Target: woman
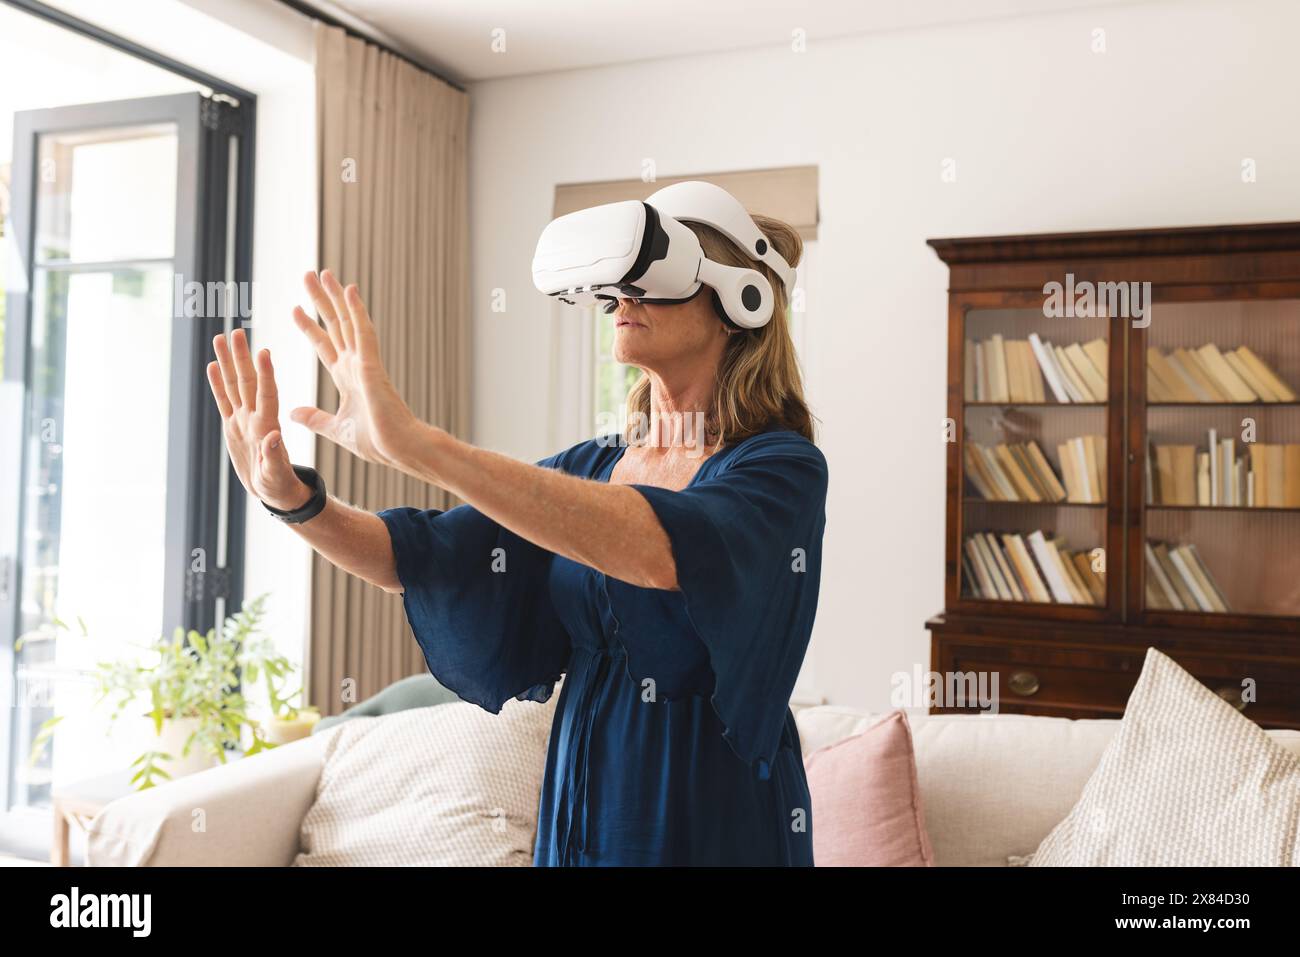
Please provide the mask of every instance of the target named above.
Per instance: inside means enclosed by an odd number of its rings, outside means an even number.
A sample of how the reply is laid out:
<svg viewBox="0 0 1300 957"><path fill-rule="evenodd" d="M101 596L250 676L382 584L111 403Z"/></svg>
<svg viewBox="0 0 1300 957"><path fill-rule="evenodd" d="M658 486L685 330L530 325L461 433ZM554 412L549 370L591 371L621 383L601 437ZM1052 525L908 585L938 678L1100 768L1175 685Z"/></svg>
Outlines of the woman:
<svg viewBox="0 0 1300 957"><path fill-rule="evenodd" d="M511 698L546 702L563 674L541 793L535 861L539 865L811 865L811 809L798 737L788 703L807 645L817 601L827 470L814 438L786 321L786 290L765 264L754 264L720 232L691 223L710 260L764 270L776 296L773 320L745 331L722 319L707 294L673 306L622 300L615 315L614 358L644 370L628 404L652 423L633 443L585 442L531 466L471 445L416 419L394 389L380 361L375 329L355 285L345 288L327 271L304 279L321 324L298 307L293 315L340 391L339 410L294 409L292 420L370 460L440 486L467 504L446 511L394 508L372 514L328 497L322 511L292 528L334 565L403 597L407 616L433 675L463 698L495 713ZM273 510L290 513L311 499L311 491L293 470L281 441L273 367L266 349L253 358L241 329L218 338L208 373L234 467L246 489ZM756 216L755 222L790 265L797 264L803 247L796 232L778 221ZM691 414L706 422L704 447L690 441Z"/></svg>

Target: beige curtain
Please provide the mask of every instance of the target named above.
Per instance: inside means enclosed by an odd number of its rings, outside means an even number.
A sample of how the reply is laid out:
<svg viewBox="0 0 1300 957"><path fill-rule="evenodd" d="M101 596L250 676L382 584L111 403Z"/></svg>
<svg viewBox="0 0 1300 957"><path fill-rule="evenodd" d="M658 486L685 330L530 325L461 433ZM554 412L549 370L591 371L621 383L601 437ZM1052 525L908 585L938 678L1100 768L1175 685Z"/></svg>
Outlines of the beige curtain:
<svg viewBox="0 0 1300 957"><path fill-rule="evenodd" d="M658 177L653 183L635 179L557 185L553 215L557 216L596 205L635 199L642 200L663 187L686 180L703 180L722 187L736 197L748 211L779 219L796 229L805 241L816 240L819 220L818 193L818 166L800 166L667 177Z"/></svg>
<svg viewBox="0 0 1300 957"><path fill-rule="evenodd" d="M316 43L320 266L359 286L377 325L385 364L397 387L417 416L462 437L468 437L469 345L467 178L468 96L429 74L338 29L317 24ZM306 674L308 700L331 715L400 678L426 670L404 616L400 599L339 571L318 556L314 559L311 639ZM446 508L451 504L443 492L393 471L364 463L325 440L317 443L317 466L333 495L370 511L396 505ZM321 374L317 404L329 411L337 406L337 394L327 375Z"/></svg>

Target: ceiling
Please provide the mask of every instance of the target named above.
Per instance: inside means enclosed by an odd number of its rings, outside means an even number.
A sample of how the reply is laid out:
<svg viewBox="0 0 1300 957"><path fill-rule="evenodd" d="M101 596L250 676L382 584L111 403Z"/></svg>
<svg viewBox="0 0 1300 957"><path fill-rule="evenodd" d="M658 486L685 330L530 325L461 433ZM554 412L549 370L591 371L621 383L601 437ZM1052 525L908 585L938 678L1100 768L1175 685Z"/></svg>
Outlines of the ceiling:
<svg viewBox="0 0 1300 957"><path fill-rule="evenodd" d="M1136 0L801 0L658 0L652 3L624 0L307 0L308 4L347 22L350 14L374 28L383 41L458 83L699 53L767 46L789 48L794 29L804 29L808 44L842 36L1110 6ZM493 50L493 30L503 30L504 51Z"/></svg>

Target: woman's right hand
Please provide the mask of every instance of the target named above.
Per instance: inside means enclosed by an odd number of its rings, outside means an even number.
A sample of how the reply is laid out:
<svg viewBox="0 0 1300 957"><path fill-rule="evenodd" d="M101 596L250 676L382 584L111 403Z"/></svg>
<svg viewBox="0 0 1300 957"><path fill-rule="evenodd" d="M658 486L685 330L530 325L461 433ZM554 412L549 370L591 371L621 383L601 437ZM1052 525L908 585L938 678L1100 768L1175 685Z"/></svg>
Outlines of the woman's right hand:
<svg viewBox="0 0 1300 957"><path fill-rule="evenodd" d="M218 360L207 365L208 380L222 418L225 441L232 464L242 484L249 493L273 508L286 511L301 508L313 492L293 471L279 428L278 395L269 350L259 351L255 369L244 330L235 329L228 344L225 335L216 336L212 344Z"/></svg>

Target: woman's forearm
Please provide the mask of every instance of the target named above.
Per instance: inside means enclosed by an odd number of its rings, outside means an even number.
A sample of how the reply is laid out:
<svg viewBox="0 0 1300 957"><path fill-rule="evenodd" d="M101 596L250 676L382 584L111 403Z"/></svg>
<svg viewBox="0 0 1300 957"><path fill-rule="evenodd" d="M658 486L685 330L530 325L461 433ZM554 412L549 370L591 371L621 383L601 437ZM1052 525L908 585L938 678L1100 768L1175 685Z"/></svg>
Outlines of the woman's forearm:
<svg viewBox="0 0 1300 957"><path fill-rule="evenodd" d="M676 589L676 569L668 536L645 497L631 487L587 480L530 464L462 442L437 427L423 425L403 455L400 467L411 475L444 488L491 519L538 546L629 583L643 587Z"/></svg>
<svg viewBox="0 0 1300 957"><path fill-rule="evenodd" d="M289 526L316 551L337 567L389 592L401 592L390 535L387 526L379 516L344 503L331 496L322 512L307 521Z"/></svg>

